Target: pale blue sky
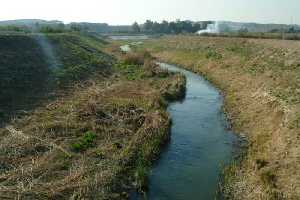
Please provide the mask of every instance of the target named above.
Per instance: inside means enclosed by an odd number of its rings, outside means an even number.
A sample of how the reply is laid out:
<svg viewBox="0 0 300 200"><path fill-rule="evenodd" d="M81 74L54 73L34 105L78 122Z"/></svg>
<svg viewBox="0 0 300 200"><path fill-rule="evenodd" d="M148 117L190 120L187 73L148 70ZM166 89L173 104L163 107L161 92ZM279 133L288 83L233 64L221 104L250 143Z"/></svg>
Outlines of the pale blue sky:
<svg viewBox="0 0 300 200"><path fill-rule="evenodd" d="M56 19L67 22L74 21L105 22L112 24L130 24L137 20L140 24L147 19L150 19L159 21L164 20L186 19L195 20L225 20L249 22L272 23L295 23L300 24L300 0L83 0L6 0L2 0L0 10L0 20L19 19L25 18Z"/></svg>

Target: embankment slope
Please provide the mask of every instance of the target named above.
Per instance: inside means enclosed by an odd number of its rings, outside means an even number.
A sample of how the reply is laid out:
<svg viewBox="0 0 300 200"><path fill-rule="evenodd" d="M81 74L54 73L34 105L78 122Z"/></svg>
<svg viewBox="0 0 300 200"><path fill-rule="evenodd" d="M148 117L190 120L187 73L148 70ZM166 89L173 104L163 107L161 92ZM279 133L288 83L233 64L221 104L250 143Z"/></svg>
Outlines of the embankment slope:
<svg viewBox="0 0 300 200"><path fill-rule="evenodd" d="M69 34L0 34L0 53L1 57L0 64L0 122L9 119L24 110L29 110L37 106L39 102L49 99L49 94L59 89L68 87L68 85L85 79L97 71L107 72L107 67L111 65L112 61L111 57L104 53L100 49L104 44L104 42L85 36L77 34Z"/></svg>

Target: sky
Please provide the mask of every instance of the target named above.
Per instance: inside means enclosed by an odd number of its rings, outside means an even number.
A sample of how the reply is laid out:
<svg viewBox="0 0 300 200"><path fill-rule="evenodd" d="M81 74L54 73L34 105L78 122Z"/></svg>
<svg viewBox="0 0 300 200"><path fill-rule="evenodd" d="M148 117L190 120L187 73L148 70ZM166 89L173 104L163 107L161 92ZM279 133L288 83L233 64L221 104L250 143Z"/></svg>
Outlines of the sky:
<svg viewBox="0 0 300 200"><path fill-rule="evenodd" d="M142 23L148 19L156 21L168 20L169 21L178 19L183 20L192 20L196 21L207 20L227 20L241 22L278 23L292 24L290 23L300 24L300 0L83 0L2 0L0 10L0 20L25 19L33 19L60 20L66 22L103 22L115 25L120 25L131 24L136 21Z"/></svg>

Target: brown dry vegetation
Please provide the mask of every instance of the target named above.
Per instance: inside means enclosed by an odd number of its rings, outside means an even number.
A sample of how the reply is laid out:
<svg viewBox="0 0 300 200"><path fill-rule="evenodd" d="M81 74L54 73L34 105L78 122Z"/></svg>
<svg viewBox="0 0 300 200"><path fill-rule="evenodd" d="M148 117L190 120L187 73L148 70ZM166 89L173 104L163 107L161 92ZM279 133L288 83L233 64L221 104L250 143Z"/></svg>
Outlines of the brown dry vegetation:
<svg viewBox="0 0 300 200"><path fill-rule="evenodd" d="M169 138L170 119L165 110L167 97L173 97L182 92L185 85L185 79L180 75L167 73L158 69L156 65L148 61L144 66L140 65L116 64L114 71L110 77L103 78L102 76L90 79L84 84L78 84L71 93L33 111L20 119L16 119L0 130L0 199L127 199L129 190L135 187L142 190L146 187L146 177L149 164L159 152L161 147Z"/></svg>
<svg viewBox="0 0 300 200"><path fill-rule="evenodd" d="M225 108L237 132L247 137L249 141L249 146L242 162L234 165L227 169L224 192L228 199L252 199L300 199L300 105L300 42L292 41L268 40L212 37L186 36L170 36L146 42L142 48L151 51L154 56L163 61L177 64L196 72L200 73L219 87L225 94Z"/></svg>

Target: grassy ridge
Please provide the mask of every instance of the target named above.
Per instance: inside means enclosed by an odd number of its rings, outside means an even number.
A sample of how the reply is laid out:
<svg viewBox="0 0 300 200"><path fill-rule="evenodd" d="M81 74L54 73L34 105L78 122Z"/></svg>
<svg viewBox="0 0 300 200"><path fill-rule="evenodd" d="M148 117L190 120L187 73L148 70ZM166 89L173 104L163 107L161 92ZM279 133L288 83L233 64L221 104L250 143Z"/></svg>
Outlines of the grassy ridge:
<svg viewBox="0 0 300 200"><path fill-rule="evenodd" d="M229 199L300 199L300 186L299 181L300 177L299 153L300 142L299 137L300 89L300 57L299 53L300 47L299 42L290 41L249 39L233 38L185 36L176 36L147 41L142 48L151 51L157 58L166 62L174 63L196 72L200 73L220 88L225 93L225 107L236 131L248 137L249 147L242 163L235 165L228 169L225 179L226 184L224 190Z"/></svg>

